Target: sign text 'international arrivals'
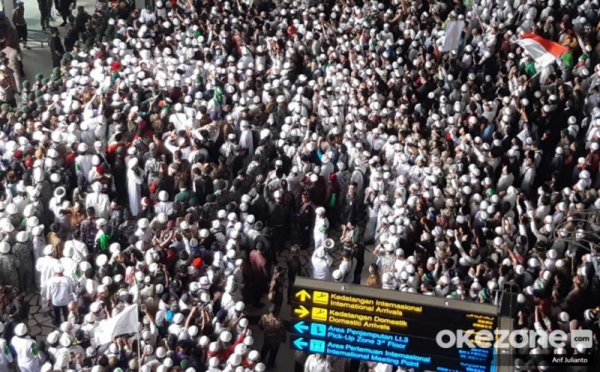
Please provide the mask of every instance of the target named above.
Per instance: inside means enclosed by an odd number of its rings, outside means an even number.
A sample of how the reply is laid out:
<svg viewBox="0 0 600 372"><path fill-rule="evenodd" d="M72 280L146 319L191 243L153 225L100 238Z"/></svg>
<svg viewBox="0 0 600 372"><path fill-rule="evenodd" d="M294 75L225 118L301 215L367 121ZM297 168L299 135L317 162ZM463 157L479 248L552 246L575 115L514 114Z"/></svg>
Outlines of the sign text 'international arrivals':
<svg viewBox="0 0 600 372"><path fill-rule="evenodd" d="M405 301L386 298L378 298L352 293L338 293L321 289L296 287L292 301L292 335L291 344L294 349L342 357L389 364L409 368L445 371L483 372L493 370L491 366L495 350L483 348L441 348L436 342L436 336L440 330L450 329L461 330L491 330L496 328L497 318L493 316L455 309L418 304L412 304Z"/></svg>

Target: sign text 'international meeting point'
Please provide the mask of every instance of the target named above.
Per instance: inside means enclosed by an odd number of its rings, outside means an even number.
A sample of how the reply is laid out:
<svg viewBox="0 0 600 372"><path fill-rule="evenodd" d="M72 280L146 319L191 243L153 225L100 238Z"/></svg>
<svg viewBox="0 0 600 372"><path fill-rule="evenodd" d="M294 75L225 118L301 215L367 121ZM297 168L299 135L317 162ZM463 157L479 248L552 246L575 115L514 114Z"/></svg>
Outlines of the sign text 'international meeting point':
<svg viewBox="0 0 600 372"><path fill-rule="evenodd" d="M345 286L335 283L299 278L293 290L291 336L291 347L297 350L388 364L410 368L444 371L486 372L495 370L494 365L495 353L493 349L477 347L472 348L440 347L435 340L441 330L485 330L492 331L497 328L497 317L491 309L476 305L471 307L488 311L477 312L454 301L450 304L442 299L358 286ZM432 301L440 302L437 306Z"/></svg>

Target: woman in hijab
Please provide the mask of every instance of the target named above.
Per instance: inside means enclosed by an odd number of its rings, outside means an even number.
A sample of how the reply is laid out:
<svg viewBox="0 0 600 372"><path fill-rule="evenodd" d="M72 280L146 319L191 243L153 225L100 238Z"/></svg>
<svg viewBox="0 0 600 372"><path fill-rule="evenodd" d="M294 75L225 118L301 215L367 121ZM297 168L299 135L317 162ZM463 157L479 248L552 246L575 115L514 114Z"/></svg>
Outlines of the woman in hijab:
<svg viewBox="0 0 600 372"><path fill-rule="evenodd" d="M337 179L337 175L333 173L329 175L329 186L327 187L326 206L326 214L331 226L333 227L337 225L338 217L338 210L339 200L341 193L341 187Z"/></svg>

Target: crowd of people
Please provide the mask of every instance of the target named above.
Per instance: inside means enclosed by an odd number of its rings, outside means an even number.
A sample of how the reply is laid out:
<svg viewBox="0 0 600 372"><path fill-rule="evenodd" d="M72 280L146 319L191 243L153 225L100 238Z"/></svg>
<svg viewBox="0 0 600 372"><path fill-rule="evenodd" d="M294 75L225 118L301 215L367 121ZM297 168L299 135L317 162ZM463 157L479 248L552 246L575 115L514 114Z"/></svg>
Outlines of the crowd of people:
<svg viewBox="0 0 600 372"><path fill-rule="evenodd" d="M26 371L261 372L267 369L292 370L275 364L279 346L287 340L279 313L297 276L367 285L402 292L495 304L499 293L515 293L515 329L535 329L540 335L556 330L591 329L597 341L600 298L600 171L600 19L598 0L362 1L160 1L140 10L122 0L114 7L102 2L91 16L82 6L72 15L65 10L66 35L51 27L52 74L22 80L18 45L0 39L0 148L1 158L0 245L0 371ZM295 370L314 372L357 370L396 371L395 367L309 354L296 356ZM117 336L112 342L99 344L94 333L131 304L139 305L140 332ZM550 371L545 354L573 355L597 352L578 343L564 348L525 347L517 351L517 366ZM56 329L43 339L29 336L27 295L37 292ZM547 64L515 42L529 32L566 47L566 52ZM260 309L268 304L257 325L265 341L255 345L248 308ZM448 37L459 46L445 51ZM459 24L458 34L446 30ZM332 251L342 252L337 263Z"/></svg>

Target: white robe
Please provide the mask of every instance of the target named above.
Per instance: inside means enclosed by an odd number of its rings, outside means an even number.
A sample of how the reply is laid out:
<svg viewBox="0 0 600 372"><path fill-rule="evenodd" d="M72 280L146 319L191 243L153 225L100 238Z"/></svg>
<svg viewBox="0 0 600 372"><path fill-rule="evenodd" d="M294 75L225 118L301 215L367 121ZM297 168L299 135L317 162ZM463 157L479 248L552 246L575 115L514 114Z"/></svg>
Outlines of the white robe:
<svg viewBox="0 0 600 372"><path fill-rule="evenodd" d="M7 347L7 343L5 339L0 338L0 370L3 371L8 371L8 364L12 363L13 362L13 358L11 352L5 353L4 350L8 350Z"/></svg>
<svg viewBox="0 0 600 372"><path fill-rule="evenodd" d="M247 150L246 153L245 160L246 158L245 165L251 161L252 157L254 154L254 146L253 142L252 131L248 129L244 129L246 130L242 130L240 137L239 146L242 148Z"/></svg>
<svg viewBox="0 0 600 372"><path fill-rule="evenodd" d="M161 201L154 206L154 210L157 215L161 213L163 213L168 214L172 206L173 202L167 201L165 202Z"/></svg>
<svg viewBox="0 0 600 372"><path fill-rule="evenodd" d="M141 185L144 179L144 175L142 170L138 168L140 173L138 174L130 167L127 172L127 183L129 198L129 205L131 212L132 216L137 216L139 212L141 203Z"/></svg>
<svg viewBox="0 0 600 372"><path fill-rule="evenodd" d="M523 192L528 193L531 191L535 177L536 173L534 168L530 166L526 166L524 165L521 169L521 173L522 179L521 183L520 188Z"/></svg>
<svg viewBox="0 0 600 372"><path fill-rule="evenodd" d="M367 214L368 218L366 227L363 235L365 242L369 242L374 241L377 228L378 215L380 206L380 204L376 202L374 205L368 205L367 210Z"/></svg>
<svg viewBox="0 0 600 372"><path fill-rule="evenodd" d="M329 223L327 217L318 217L317 215L313 232L314 234L314 238L315 248L318 248L322 246L324 242L327 238L327 234L329 227Z"/></svg>
<svg viewBox="0 0 600 372"><path fill-rule="evenodd" d="M76 168L76 174L78 177L83 176L87 179L90 184L91 184L93 180L89 178L89 173L93 166L92 159L92 155L87 154L85 155L81 155L77 156L75 160Z"/></svg>
<svg viewBox="0 0 600 372"><path fill-rule="evenodd" d="M108 194L92 192L87 195L85 205L86 203L86 208L93 207L96 213L96 218L103 218L108 219L110 216L110 200Z"/></svg>
<svg viewBox="0 0 600 372"><path fill-rule="evenodd" d="M514 181L514 177L511 172L508 174L503 174L501 175L497 185L496 192L504 191L508 189L508 187L512 185Z"/></svg>
<svg viewBox="0 0 600 372"><path fill-rule="evenodd" d="M44 288L45 288L47 281L54 276L54 268L56 264L60 263L60 261L50 256L45 256L39 258L36 263L36 269L40 274L40 293L42 294L41 298L45 292ZM42 302L45 303L45 301Z"/></svg>
<svg viewBox="0 0 600 372"><path fill-rule="evenodd" d="M77 264L85 260L89 254L88 248L87 248L86 244L80 241L74 240L69 240L65 242L65 247L70 246L71 246L73 250L73 254L71 258Z"/></svg>
<svg viewBox="0 0 600 372"><path fill-rule="evenodd" d="M68 257L63 257L59 260L64 269L64 275L69 278L74 282L78 279L75 277L75 273L77 269L77 263L72 259Z"/></svg>
<svg viewBox="0 0 600 372"><path fill-rule="evenodd" d="M331 266L332 262L331 258L326 254L323 258L319 258L313 253L311 261L313 267L312 274L312 279L323 280L329 280L329 267Z"/></svg>
<svg viewBox="0 0 600 372"><path fill-rule="evenodd" d="M35 349L36 341L31 339L29 336L22 337L14 336L11 340L11 345L17 355L16 363L19 368L21 372L40 372L40 367L39 360L37 356L37 350ZM34 349L35 351L36 355L34 355Z"/></svg>

